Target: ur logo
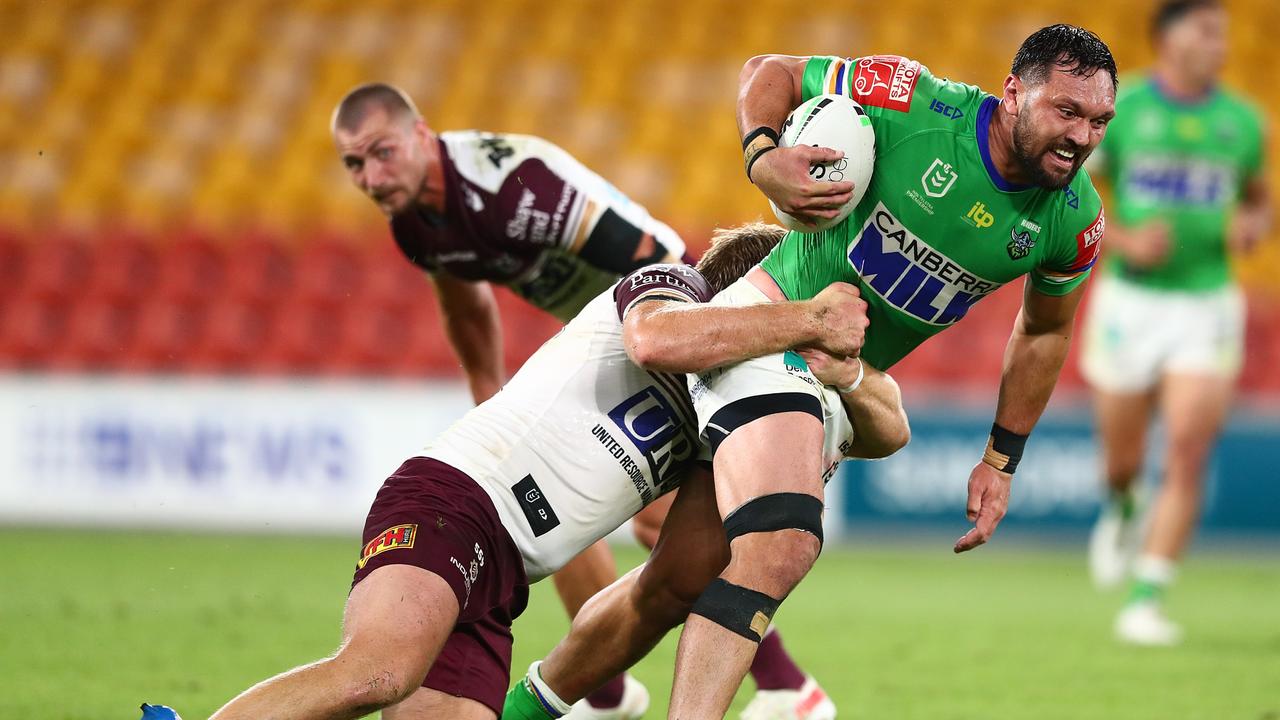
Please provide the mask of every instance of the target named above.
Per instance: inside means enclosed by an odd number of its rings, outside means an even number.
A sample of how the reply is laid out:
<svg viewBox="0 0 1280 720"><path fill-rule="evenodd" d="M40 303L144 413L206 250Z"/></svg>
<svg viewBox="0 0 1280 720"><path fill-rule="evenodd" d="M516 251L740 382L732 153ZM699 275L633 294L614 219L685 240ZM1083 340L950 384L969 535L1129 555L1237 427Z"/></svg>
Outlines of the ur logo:
<svg viewBox="0 0 1280 720"><path fill-rule="evenodd" d="M1011 259L1015 260L1019 260L1027 257L1035 244L1035 240L1029 231L1024 231L1020 232L1015 228L1011 230L1012 241L1007 245L1007 251Z"/></svg>
<svg viewBox="0 0 1280 720"><path fill-rule="evenodd" d="M673 471L682 465L683 461L692 456L695 449L676 411L667 398L654 387L649 385L608 412L608 416L642 454L649 466L653 483L660 487L673 477Z"/></svg>
<svg viewBox="0 0 1280 720"><path fill-rule="evenodd" d="M922 177L922 183L925 193L930 197L939 198L945 196L953 186L958 176L950 163L946 163L940 158L934 161Z"/></svg>
<svg viewBox="0 0 1280 720"><path fill-rule="evenodd" d="M987 211L985 204L980 201L974 204L966 215L966 219L978 228L990 228L994 223L995 219L993 214Z"/></svg>

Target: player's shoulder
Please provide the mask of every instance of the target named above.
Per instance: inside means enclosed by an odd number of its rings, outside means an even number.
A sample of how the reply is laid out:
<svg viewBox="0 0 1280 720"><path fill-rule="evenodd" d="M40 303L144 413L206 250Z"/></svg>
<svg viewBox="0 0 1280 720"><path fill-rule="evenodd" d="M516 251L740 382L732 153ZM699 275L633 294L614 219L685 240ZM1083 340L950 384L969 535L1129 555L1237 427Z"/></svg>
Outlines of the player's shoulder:
<svg viewBox="0 0 1280 720"><path fill-rule="evenodd" d="M509 175L528 161L539 160L546 164L564 154L563 150L549 141L536 136L513 133L500 133L477 130L460 130L440 133L440 138L447 151L447 160L458 173L469 181L491 192L495 192Z"/></svg>
<svg viewBox="0 0 1280 720"><path fill-rule="evenodd" d="M613 294L618 310L619 319L624 317L627 311L643 300L660 297L698 303L709 301L715 293L706 279L694 266L675 263L661 263L640 268L623 277L614 287Z"/></svg>
<svg viewBox="0 0 1280 720"><path fill-rule="evenodd" d="M960 130L973 124L962 121L975 115L986 93L978 87L936 75L929 67L915 59L901 55L883 54L846 59L849 95L865 107L878 109L877 115L883 120L920 127L940 127ZM840 75L841 67L834 64L828 68L828 75ZM829 77L830 87L839 87L839 77Z"/></svg>
<svg viewBox="0 0 1280 720"><path fill-rule="evenodd" d="M1078 233L1089 228L1101 220L1103 205L1102 198L1097 190L1087 169L1081 167L1070 184L1058 191L1056 202L1059 206L1063 228L1073 233Z"/></svg>
<svg viewBox="0 0 1280 720"><path fill-rule="evenodd" d="M1262 108L1255 100L1241 92L1227 87L1220 87L1217 91L1220 101L1233 113L1239 116L1242 122L1247 125L1249 129L1260 134L1266 128L1266 115Z"/></svg>

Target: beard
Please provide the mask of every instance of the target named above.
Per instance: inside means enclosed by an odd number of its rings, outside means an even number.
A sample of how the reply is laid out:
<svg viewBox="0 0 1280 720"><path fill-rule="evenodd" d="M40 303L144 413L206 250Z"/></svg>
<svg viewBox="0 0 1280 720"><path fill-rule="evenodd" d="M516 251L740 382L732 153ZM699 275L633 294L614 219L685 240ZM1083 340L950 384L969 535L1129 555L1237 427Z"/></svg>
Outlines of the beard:
<svg viewBox="0 0 1280 720"><path fill-rule="evenodd" d="M1015 157L1021 168L1033 185L1052 190L1057 190L1067 187L1073 180L1086 158L1082 148L1069 143L1063 149L1074 152L1072 168L1063 176L1056 176L1045 170L1043 161L1046 155L1054 149L1047 144L1037 152L1032 150L1036 140L1031 121L1028 113L1021 113L1014 124L1012 143Z"/></svg>

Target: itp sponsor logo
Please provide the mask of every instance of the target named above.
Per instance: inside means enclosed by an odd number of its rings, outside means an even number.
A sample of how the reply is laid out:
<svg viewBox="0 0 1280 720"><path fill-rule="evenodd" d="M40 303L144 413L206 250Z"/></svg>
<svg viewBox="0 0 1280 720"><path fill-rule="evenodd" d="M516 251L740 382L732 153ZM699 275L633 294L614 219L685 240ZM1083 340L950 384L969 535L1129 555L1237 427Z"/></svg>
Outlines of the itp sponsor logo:
<svg viewBox="0 0 1280 720"><path fill-rule="evenodd" d="M977 201L970 209L965 218L970 224L983 229L991 227L995 221L994 215L987 210L983 202Z"/></svg>

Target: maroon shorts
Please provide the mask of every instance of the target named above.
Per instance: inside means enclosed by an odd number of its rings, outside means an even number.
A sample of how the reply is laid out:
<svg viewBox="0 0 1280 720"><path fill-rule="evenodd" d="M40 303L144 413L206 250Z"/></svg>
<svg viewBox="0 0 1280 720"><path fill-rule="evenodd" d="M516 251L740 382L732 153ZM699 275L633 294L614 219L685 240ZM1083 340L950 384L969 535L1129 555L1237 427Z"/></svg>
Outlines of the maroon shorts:
<svg viewBox="0 0 1280 720"><path fill-rule="evenodd" d="M466 474L436 459L417 457L407 460L381 487L370 509L363 533L362 548L352 587L380 566L405 564L422 568L445 579L456 594L460 610L457 624L423 682L424 687L479 702L500 713L509 680L512 645L511 623L526 608L529 587L521 556L502 524L488 494Z"/></svg>

